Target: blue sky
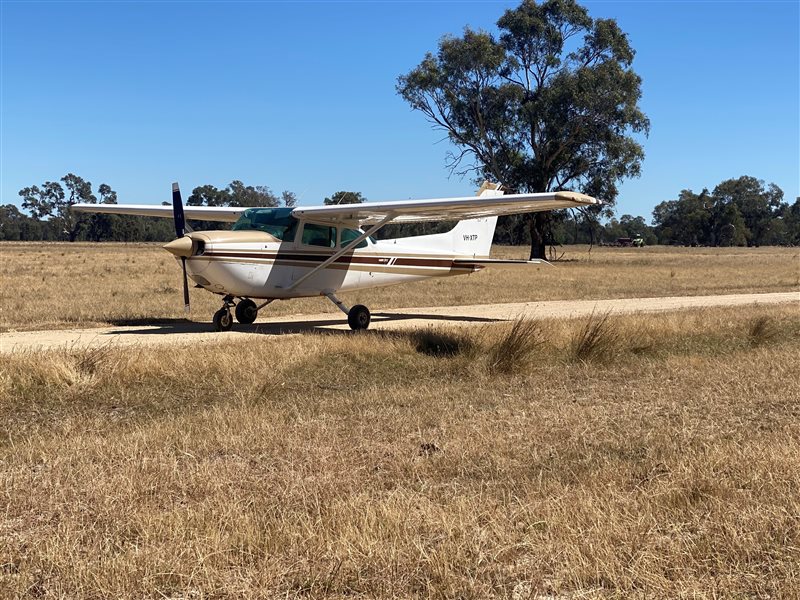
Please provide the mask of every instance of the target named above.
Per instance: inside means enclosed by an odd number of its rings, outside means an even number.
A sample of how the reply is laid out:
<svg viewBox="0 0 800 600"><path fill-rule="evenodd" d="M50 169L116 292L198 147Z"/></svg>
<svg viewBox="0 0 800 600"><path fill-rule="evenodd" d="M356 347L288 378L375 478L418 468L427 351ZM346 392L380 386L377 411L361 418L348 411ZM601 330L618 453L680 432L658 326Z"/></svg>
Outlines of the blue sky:
<svg viewBox="0 0 800 600"><path fill-rule="evenodd" d="M75 172L98 186L105 181L118 191L120 202L153 203L169 200L171 181L180 181L186 196L194 186L209 183L222 187L233 179L298 193L302 204L315 204L338 189L356 190L373 200L454 196L473 193L471 181L450 176L445 166L446 141L395 94L396 77L412 69L444 34L459 34L465 25L492 31L497 18L515 2L12 2L1 0L2 107L0 204L19 203L18 189ZM616 18L637 52L634 68L643 77L643 110L652 119L642 177L623 183L617 211L650 217L653 206L687 188L697 190L745 173L780 185L789 201L800 195L800 2L585 2L592 16Z"/></svg>

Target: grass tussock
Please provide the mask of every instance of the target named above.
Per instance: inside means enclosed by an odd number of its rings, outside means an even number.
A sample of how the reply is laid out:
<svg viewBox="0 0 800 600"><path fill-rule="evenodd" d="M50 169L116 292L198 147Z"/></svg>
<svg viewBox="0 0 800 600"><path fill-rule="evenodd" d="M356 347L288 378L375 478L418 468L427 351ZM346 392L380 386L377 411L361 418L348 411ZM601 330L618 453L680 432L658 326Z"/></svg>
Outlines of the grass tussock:
<svg viewBox="0 0 800 600"><path fill-rule="evenodd" d="M573 334L569 348L570 357L574 360L580 362L586 362L610 360L619 354L625 341L625 336L615 321L610 319L610 313L597 314L593 312Z"/></svg>
<svg viewBox="0 0 800 600"><path fill-rule="evenodd" d="M473 353L477 346L477 342L472 332L466 329L448 329L440 327L429 326L422 329L415 330L412 334L412 341L417 352L430 356L439 357L452 357Z"/></svg>
<svg viewBox="0 0 800 600"><path fill-rule="evenodd" d="M486 364L490 373L508 374L518 372L524 369L535 354L543 349L545 341L540 323L534 320L528 320L520 318L514 321L513 325L494 342L489 347L486 353Z"/></svg>
<svg viewBox="0 0 800 600"><path fill-rule="evenodd" d="M751 319L748 325L747 336L750 345L754 347L759 347L774 342L780 335L781 331L779 325L774 319L767 315L761 315Z"/></svg>

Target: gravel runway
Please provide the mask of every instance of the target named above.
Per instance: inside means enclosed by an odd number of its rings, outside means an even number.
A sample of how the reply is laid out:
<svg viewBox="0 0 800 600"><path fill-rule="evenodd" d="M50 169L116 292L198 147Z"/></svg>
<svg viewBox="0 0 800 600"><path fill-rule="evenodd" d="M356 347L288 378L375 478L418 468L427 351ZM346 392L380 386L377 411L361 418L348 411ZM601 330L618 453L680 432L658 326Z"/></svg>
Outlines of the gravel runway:
<svg viewBox="0 0 800 600"><path fill-rule="evenodd" d="M521 317L532 318L575 318L587 316L593 312L624 314L643 312L657 312L714 307L746 306L759 304L796 303L800 309L800 292L749 294L565 301L553 301L441 307L418 307L402 309L374 310L370 329L396 329L441 324L465 326L511 320ZM35 351L62 348L83 348L109 345L113 346L208 343L241 339L256 335L278 336L298 334L315 330L348 329L344 315L338 312L287 316L270 318L268 306L254 325L234 324L233 331L222 333L214 332L210 322L177 320L157 321L143 325L116 326L97 328L36 331L11 331L0 334L0 352Z"/></svg>

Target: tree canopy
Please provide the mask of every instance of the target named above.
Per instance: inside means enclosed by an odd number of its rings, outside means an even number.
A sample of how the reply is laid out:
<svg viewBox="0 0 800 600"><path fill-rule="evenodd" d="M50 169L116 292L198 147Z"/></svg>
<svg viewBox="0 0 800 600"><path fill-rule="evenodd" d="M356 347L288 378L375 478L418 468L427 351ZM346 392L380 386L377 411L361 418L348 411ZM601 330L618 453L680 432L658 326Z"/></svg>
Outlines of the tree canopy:
<svg viewBox="0 0 800 600"><path fill-rule="evenodd" d="M791 206L783 201L783 191L773 183L766 186L764 181L748 175L721 182L711 192L704 188L699 194L689 190L682 190L677 199L662 202L656 206L653 212L653 222L660 242L668 244L720 246L743 245L800 244L800 199Z"/></svg>
<svg viewBox="0 0 800 600"><path fill-rule="evenodd" d="M34 186L20 190L19 194L23 199L22 206L33 214L37 219L52 218L54 226L60 227L70 241L75 241L85 228L91 217L87 215L79 215L69 210L71 206L77 203L96 203L97 199L93 192L91 183L76 175L70 173L60 178L67 190L68 196L59 182L46 181L41 188ZM101 184L104 190L108 188L108 194L111 189L105 184Z"/></svg>
<svg viewBox="0 0 800 600"><path fill-rule="evenodd" d="M134 217L115 215L74 213L68 208L79 202L98 203L117 203L117 193L106 183L100 184L95 195L91 182L69 172L59 182L47 181L43 184L24 188L18 192L22 199L22 208L29 212L30 216L23 214L15 205L0 206L0 240L168 241L174 237L174 227L168 219L145 217ZM266 186L250 186L237 179L223 189L219 189L212 185L203 185L195 188L187 201L188 205L227 206L295 206L297 199L294 193L287 190L278 195ZM192 221L193 228L229 228L231 223L214 223Z"/></svg>
<svg viewBox="0 0 800 600"><path fill-rule="evenodd" d="M198 206L224 206L247 207L279 207L282 201L285 206L294 206L296 202L296 195L290 191L285 191L279 196L268 187L263 185L255 186L245 185L241 180L234 180L225 188L219 189L212 185L204 185L195 187L187 200L187 205Z"/></svg>
<svg viewBox="0 0 800 600"><path fill-rule="evenodd" d="M556 189L578 189L613 205L622 179L639 175L644 153L636 135L649 133L649 121L640 108L641 80L632 67L634 51L614 19L591 19L586 9L573 0L524 1L516 8L508 10L497 21L500 36L467 28L461 37L445 36L439 43L437 54L428 53L419 65L398 79L397 92L437 128L443 130L457 151L448 154L450 172L498 181L508 190L519 192L552 191ZM543 257L547 216L539 212L529 222L533 257Z"/></svg>
<svg viewBox="0 0 800 600"><path fill-rule="evenodd" d="M346 191L338 191L323 200L325 205L350 204L362 203L366 201L360 192Z"/></svg>

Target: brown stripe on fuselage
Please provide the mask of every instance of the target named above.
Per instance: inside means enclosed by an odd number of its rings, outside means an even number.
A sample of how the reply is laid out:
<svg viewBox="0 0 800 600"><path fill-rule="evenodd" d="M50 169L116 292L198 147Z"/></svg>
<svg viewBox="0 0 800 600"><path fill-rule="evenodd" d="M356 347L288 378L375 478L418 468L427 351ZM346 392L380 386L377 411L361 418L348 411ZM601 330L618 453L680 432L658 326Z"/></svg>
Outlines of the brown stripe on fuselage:
<svg viewBox="0 0 800 600"><path fill-rule="evenodd" d="M331 254L311 254L287 252L243 252L221 251L211 251L203 254L203 256L209 256L229 258L262 259L266 259L284 261L323 262L332 256ZM360 256L344 255L338 258L333 262L349 264L351 263L362 264L388 264L390 259L385 257L368 257Z"/></svg>
<svg viewBox="0 0 800 600"><path fill-rule="evenodd" d="M384 266L389 264L392 258L396 258L393 266L405 266L451 268L454 262L452 257L446 258L413 258L386 256L343 255L335 260L335 264L351 264ZM207 251L201 256L231 259L252 259L314 263L321 263L330 258L331 255L321 254L312 254L289 252L265 252L261 251L249 252L217 251Z"/></svg>
<svg viewBox="0 0 800 600"><path fill-rule="evenodd" d="M435 277L466 274L471 273L477 270L473 265L454 264L452 260L446 264L439 266L410 266L404 267L392 266L387 263L383 264L363 264L335 263L328 265L326 269L381 273ZM310 269L317 266L306 261L290 261L265 258L231 258L219 256L213 256L201 255L188 260L194 260L235 264L256 264L306 268Z"/></svg>

